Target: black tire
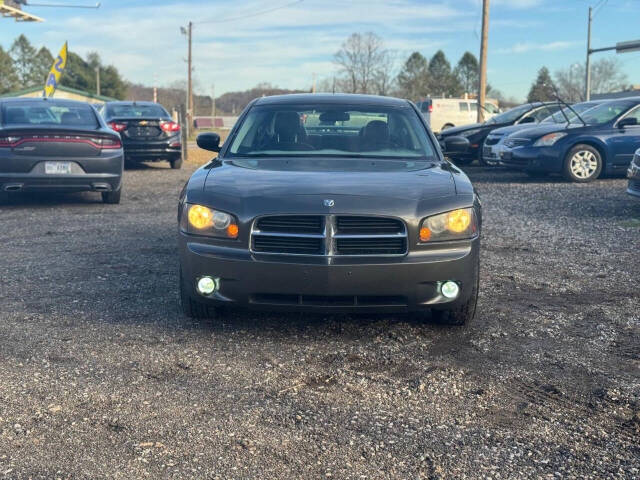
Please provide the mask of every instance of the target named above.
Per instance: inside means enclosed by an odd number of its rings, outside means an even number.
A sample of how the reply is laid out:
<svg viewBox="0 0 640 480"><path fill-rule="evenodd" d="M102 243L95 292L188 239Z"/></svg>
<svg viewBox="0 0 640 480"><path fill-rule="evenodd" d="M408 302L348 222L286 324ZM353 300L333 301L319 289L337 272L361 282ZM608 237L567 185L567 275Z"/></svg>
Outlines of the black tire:
<svg viewBox="0 0 640 480"><path fill-rule="evenodd" d="M453 309L440 310L432 309L432 317L435 322L448 325L461 326L467 324L472 321L475 315L479 289L479 259L476 271L476 280L470 297L467 302Z"/></svg>
<svg viewBox="0 0 640 480"><path fill-rule="evenodd" d="M103 192L101 193L102 197L102 201L106 204L119 204L121 199L121 187L117 190L108 192Z"/></svg>
<svg viewBox="0 0 640 480"><path fill-rule="evenodd" d="M568 152L564 162L563 170L563 174L566 179L572 182L581 183L591 182L599 177L602 171L603 165L602 157L599 151L595 148L589 145L583 144L576 145Z"/></svg>
<svg viewBox="0 0 640 480"><path fill-rule="evenodd" d="M180 290L180 301L183 313L187 317L195 319L216 319L219 315L219 308L206 304L192 297L190 293L184 284L181 271L179 284Z"/></svg>
<svg viewBox="0 0 640 480"><path fill-rule="evenodd" d="M475 159L472 157L463 157L461 158L452 158L452 160L455 164L459 166L463 166L470 165Z"/></svg>
<svg viewBox="0 0 640 480"><path fill-rule="evenodd" d="M170 163L171 169L181 169L182 165L183 165L183 161L182 157L178 157L178 158L171 160Z"/></svg>

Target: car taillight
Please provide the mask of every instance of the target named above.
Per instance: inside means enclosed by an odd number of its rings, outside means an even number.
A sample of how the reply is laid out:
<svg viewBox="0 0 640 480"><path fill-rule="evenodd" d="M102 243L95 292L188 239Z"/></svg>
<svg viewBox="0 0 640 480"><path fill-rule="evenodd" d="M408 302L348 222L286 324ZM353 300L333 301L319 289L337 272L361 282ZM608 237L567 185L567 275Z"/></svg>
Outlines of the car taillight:
<svg viewBox="0 0 640 480"><path fill-rule="evenodd" d="M121 142L119 138L111 137L109 138L102 138L101 141L101 145L102 149L118 149L122 147L122 146Z"/></svg>
<svg viewBox="0 0 640 480"><path fill-rule="evenodd" d="M165 132L176 132L180 131L180 126L178 123L171 121L161 121L159 125L161 129Z"/></svg>
<svg viewBox="0 0 640 480"><path fill-rule="evenodd" d="M431 113L433 112L433 104L430 104L428 107L428 112Z"/></svg>
<svg viewBox="0 0 640 480"><path fill-rule="evenodd" d="M15 144L21 140L21 137L17 136L7 136L3 137L0 137L0 148L3 147L10 147L15 146Z"/></svg>
<svg viewBox="0 0 640 480"><path fill-rule="evenodd" d="M120 132L124 131L127 127L127 125L123 123L113 122L109 122L109 124L108 124L111 129L117 132Z"/></svg>

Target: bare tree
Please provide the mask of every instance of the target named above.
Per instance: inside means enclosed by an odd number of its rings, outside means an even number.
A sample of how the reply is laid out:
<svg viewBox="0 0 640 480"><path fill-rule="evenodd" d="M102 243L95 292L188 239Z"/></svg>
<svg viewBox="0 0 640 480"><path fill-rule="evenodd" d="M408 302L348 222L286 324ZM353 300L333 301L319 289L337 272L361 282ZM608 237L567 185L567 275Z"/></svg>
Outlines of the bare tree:
<svg viewBox="0 0 640 480"><path fill-rule="evenodd" d="M369 32L364 34L354 33L342 44L342 48L335 54L334 59L340 70L339 89L349 93L373 93L388 92L391 84L393 63L393 57L389 51L385 49L382 39L374 33Z"/></svg>
<svg viewBox="0 0 640 480"><path fill-rule="evenodd" d="M596 94L601 93L606 93L623 90L628 86L628 77L622 70L621 62L616 58L603 58L591 64L591 92ZM584 101L585 87L585 66L581 63L576 63L568 68L556 71L554 76L556 85L560 94L565 101L577 102Z"/></svg>

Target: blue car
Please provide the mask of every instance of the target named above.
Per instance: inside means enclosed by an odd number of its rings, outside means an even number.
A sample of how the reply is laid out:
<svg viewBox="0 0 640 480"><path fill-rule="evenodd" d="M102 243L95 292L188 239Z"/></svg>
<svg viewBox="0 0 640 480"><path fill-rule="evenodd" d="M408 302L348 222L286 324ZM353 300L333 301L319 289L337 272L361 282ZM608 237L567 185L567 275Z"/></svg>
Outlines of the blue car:
<svg viewBox="0 0 640 480"><path fill-rule="evenodd" d="M625 173L633 157L634 153L640 146L640 96L612 101L599 105L576 117L572 118L569 124L560 125L554 124L540 126L511 134L504 142L507 149L501 153L500 165L520 169L533 174L559 173L572 182L589 182L604 174L613 175Z"/></svg>

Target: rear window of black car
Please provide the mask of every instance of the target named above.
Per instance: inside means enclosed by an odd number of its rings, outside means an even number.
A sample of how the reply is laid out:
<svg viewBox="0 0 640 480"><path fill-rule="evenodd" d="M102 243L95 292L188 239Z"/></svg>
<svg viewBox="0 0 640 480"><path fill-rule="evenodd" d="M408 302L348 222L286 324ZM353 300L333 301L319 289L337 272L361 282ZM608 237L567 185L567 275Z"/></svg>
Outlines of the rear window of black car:
<svg viewBox="0 0 640 480"><path fill-rule="evenodd" d="M434 148L416 111L409 107L395 107L339 104L333 105L282 105L253 107L243 120L231 142L228 154L232 157L271 157L286 156L309 157L356 157L402 159L425 159L435 157Z"/></svg>
<svg viewBox="0 0 640 480"><path fill-rule="evenodd" d="M98 122L96 116L92 108L88 105L66 105L39 103L21 103L16 102L2 105L2 123L5 125L21 125L25 124L34 125L88 126L91 127L98 127Z"/></svg>
<svg viewBox="0 0 640 480"><path fill-rule="evenodd" d="M143 105L126 104L122 105L107 105L106 110L106 116L110 118L114 118L118 117L123 118L135 118L150 117L154 118L167 117L169 116L166 110L161 105Z"/></svg>

